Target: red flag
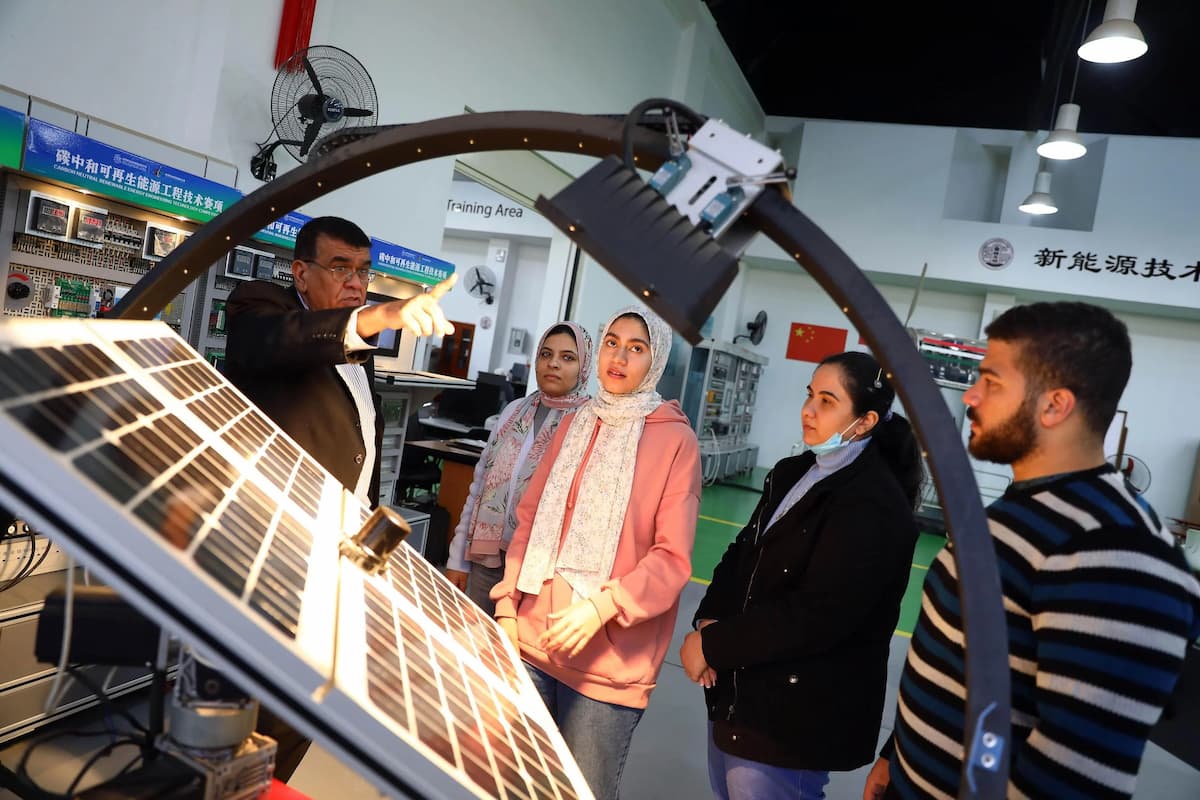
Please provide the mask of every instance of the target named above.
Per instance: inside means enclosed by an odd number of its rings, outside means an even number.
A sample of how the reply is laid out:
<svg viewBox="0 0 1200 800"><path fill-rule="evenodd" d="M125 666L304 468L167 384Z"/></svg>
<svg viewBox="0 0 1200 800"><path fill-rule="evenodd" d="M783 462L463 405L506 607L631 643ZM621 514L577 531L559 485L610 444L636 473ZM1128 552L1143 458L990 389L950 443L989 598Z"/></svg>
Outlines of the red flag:
<svg viewBox="0 0 1200 800"><path fill-rule="evenodd" d="M791 323L786 355L788 359L817 363L829 355L844 352L848 331L847 329L822 326L803 323Z"/></svg>

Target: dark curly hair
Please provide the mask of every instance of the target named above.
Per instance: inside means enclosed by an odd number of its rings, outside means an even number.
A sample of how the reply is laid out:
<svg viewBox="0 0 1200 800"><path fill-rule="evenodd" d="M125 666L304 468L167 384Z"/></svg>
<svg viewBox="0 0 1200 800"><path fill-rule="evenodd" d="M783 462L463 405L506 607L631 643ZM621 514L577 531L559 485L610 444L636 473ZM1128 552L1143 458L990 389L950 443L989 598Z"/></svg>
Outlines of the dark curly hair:
<svg viewBox="0 0 1200 800"><path fill-rule="evenodd" d="M1110 425L1130 375L1132 365L1131 344L1127 327L1108 310L1082 302L1041 302L1009 308L986 327L987 338L1017 345L1017 362L1029 384L1027 392L1031 396L1053 388L1061 387L1071 390L1089 429L1101 439Z"/></svg>

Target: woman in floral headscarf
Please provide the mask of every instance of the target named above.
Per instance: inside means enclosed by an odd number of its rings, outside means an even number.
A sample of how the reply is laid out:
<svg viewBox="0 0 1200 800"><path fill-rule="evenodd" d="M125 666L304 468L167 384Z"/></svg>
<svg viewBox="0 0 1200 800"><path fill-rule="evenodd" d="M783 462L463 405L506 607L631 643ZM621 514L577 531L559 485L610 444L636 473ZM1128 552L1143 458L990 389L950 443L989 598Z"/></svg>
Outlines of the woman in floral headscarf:
<svg viewBox="0 0 1200 800"><path fill-rule="evenodd" d="M471 487L452 541L446 572L448 578L490 615L495 608L488 594L504 573L505 554L516 526L515 510L560 423L589 400L586 390L592 362L592 343L589 334L574 322L564 321L551 326L542 337L536 354L535 371L538 390L509 404L503 410L476 467Z"/></svg>
<svg viewBox="0 0 1200 800"><path fill-rule="evenodd" d="M690 558L699 508L700 466L698 440L676 401L664 402L655 389L670 354L671 331L664 321L645 309L631 308L617 312L603 328L596 359L600 390L555 436L517 511L518 526L510 547L504 578L493 590L497 619L524 658L535 683L597 799L615 798L631 736L647 704L672 637L680 595L691 574Z"/></svg>

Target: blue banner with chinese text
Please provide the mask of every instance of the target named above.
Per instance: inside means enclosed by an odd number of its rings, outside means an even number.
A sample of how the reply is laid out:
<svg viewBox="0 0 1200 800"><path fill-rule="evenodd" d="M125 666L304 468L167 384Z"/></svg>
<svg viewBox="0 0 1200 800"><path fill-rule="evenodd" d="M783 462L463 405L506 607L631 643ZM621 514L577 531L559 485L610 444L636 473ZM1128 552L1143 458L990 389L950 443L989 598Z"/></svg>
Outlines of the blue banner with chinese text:
<svg viewBox="0 0 1200 800"><path fill-rule="evenodd" d="M22 167L25 172L50 178L85 190L98 192L113 199L199 222L210 220L242 197L242 193L233 188L136 155L31 117L29 124Z"/></svg>
<svg viewBox="0 0 1200 800"><path fill-rule="evenodd" d="M374 270L382 274L401 279L431 285L441 282L455 271L455 264L373 237L371 251Z"/></svg>

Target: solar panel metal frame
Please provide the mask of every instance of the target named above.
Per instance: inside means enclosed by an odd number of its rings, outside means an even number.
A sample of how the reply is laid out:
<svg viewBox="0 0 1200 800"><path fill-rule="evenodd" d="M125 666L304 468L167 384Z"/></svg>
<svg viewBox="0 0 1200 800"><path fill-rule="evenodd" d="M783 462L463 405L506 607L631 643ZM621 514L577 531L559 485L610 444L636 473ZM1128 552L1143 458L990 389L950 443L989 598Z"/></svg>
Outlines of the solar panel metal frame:
<svg viewBox="0 0 1200 800"><path fill-rule="evenodd" d="M36 391L13 397L0 396L0 439L6 443L4 459L0 459L0 502L55 538L65 549L157 623L197 647L253 695L267 701L283 717L357 769L382 793L396 797L489 797L430 758L425 745L394 732L380 713L362 703L363 687L326 679L332 664L318 649L301 650L323 635L339 636L346 663L338 665L340 680L357 657L347 637L355 633L355 613L363 607L353 599L369 584L390 595L387 576L368 576L336 552L340 537L355 532L367 514L365 507L337 485L341 523L336 531L313 531L312 561L325 556L338 566L322 573L322 581L338 574L340 605L323 630L310 614L294 643L244 608L182 552L173 548L78 472L66 457L56 452L9 414L7 410L47 393ZM125 338L173 337L194 355L194 361L228 388L235 390L163 322L24 320L0 320L0 352L7 354L15 347L47 348L84 342L96 345L132 375L140 373L135 362L107 342ZM489 619L518 670L521 691L488 685L543 729L578 797L591 798L590 791L509 642ZM168 407L181 404L165 387L147 379L143 384ZM486 679L491 674L484 663L461 660ZM411 548L403 547L392 559L420 558ZM461 595L432 568L429 574L451 592ZM305 588L315 577L310 563ZM327 487L337 482L325 473ZM327 489L322 505L332 498Z"/></svg>

